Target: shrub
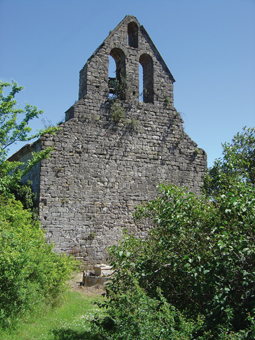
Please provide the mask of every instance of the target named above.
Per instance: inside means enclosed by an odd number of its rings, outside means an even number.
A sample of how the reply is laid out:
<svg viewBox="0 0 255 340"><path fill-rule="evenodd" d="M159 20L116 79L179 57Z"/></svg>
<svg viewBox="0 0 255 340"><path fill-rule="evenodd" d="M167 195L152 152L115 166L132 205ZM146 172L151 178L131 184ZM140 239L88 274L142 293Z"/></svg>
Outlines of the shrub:
<svg viewBox="0 0 255 340"><path fill-rule="evenodd" d="M107 290L109 298L106 303L99 305L107 308L107 315L104 317L98 317L93 320L93 332L97 334L101 334L102 338L118 340L123 339L141 340L168 339L175 340L191 338L193 332L196 326L194 322L186 321L182 314L174 307L168 304L158 288L155 299L150 298L139 286L132 276L130 276L131 286L126 292L116 292L116 289L112 290L108 284Z"/></svg>
<svg viewBox="0 0 255 340"><path fill-rule="evenodd" d="M26 313L32 311L43 302L51 304L55 302L66 289L66 281L76 266L74 260L64 254L56 254L53 250L53 246L46 243L44 237L44 232L40 227L39 222L32 221L31 213L27 210L23 210L22 203L11 198L0 196L0 298L0 325L5 325L9 324Z"/></svg>
<svg viewBox="0 0 255 340"><path fill-rule="evenodd" d="M156 286L160 286L168 300L182 311L186 310L187 315L201 314L205 315L208 326L216 330L217 326L222 325L230 330L239 330L247 327L247 313L252 312L255 306L254 295L255 291L254 282L255 278L254 265L255 256L254 247L255 196L252 188L239 183L239 197L235 196L230 192L222 195L216 204L188 193L179 188L162 186L162 195L157 201L149 203L146 208L139 211L138 215L153 218L158 227L152 231L150 243L146 244L147 257L142 265L143 271L148 277L147 289L151 292L155 291ZM145 280L141 280L141 284L144 285ZM157 254L153 258L151 254Z"/></svg>
<svg viewBox="0 0 255 340"><path fill-rule="evenodd" d="M110 251L111 263L116 270L112 285L114 294L123 293L133 287L131 277L136 279L138 283L152 299L157 299L157 291L160 287L165 300L194 321L199 317L203 319L204 323L194 336L202 336L204 331L218 337L226 332L226 336L232 332L241 332L243 339L245 333L249 334L250 327L254 321L255 299L255 245L254 241L255 213L255 194L254 189L251 185L240 182L236 184L237 197L231 193L222 194L216 202L207 201L204 197L197 197L183 189L172 185L166 186L162 184L160 195L154 200L137 209L136 215L137 219L148 219L156 227L151 230L149 240L143 241L127 235L121 245L112 247Z"/></svg>
<svg viewBox="0 0 255 340"><path fill-rule="evenodd" d="M142 220L153 227L147 240L142 241L130 236L126 236L121 244L110 248L110 260L115 270L110 294L124 293L132 289L133 281L129 278L134 278L150 298L158 300L157 293L159 288L168 303L176 308L188 318L192 318L195 323L198 317L204 320L203 324L192 333L196 339L206 339L212 337L219 339L255 339L255 198L254 175L254 157L255 143L254 128L248 129L244 128L244 132L233 137L232 144L223 144L223 160L217 160L212 168L208 170L204 183L205 196L196 196L186 189L177 187L173 185L161 185L159 195L156 199L137 208L135 216L138 222Z"/></svg>

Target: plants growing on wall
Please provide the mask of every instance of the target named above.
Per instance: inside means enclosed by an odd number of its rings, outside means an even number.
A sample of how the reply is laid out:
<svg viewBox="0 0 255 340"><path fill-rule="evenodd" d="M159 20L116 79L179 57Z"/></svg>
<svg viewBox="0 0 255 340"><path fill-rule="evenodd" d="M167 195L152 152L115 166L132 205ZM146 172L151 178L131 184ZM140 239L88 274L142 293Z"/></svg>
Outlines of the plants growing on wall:
<svg viewBox="0 0 255 340"><path fill-rule="evenodd" d="M131 130L135 131L137 134L139 130L139 126L138 126L139 124L137 119L133 118L129 120L128 119L127 124Z"/></svg>
<svg viewBox="0 0 255 340"><path fill-rule="evenodd" d="M109 81L109 86L111 95L112 96L108 98L108 102L110 103L110 117L112 121L116 124L120 123L123 119L125 115L125 110L122 103L126 98L127 94L128 84L127 79L124 77L122 75L120 81L115 78L110 78Z"/></svg>
<svg viewBox="0 0 255 340"><path fill-rule="evenodd" d="M119 100L115 100L112 104L111 107L110 116L113 122L117 124L121 122L125 115L125 111Z"/></svg>
<svg viewBox="0 0 255 340"><path fill-rule="evenodd" d="M125 100L128 94L128 81L126 77L120 76L120 80L119 80L116 78L109 78L108 85L110 90L110 94L112 94L113 95L109 98L112 100L116 100L117 99L121 100Z"/></svg>

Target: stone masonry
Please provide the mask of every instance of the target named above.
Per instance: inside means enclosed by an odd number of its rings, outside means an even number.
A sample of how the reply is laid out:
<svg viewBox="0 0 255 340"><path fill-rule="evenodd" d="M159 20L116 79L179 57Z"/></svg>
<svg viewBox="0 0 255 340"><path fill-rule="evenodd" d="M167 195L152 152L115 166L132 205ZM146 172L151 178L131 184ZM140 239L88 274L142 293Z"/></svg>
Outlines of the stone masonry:
<svg viewBox="0 0 255 340"><path fill-rule="evenodd" d="M34 188L38 193L41 226L46 230L46 236L49 241L53 241L58 252L62 251L73 254L88 265L107 261L107 247L118 242L121 238L124 229L142 237L148 232L146 226L136 226L132 217L135 206L154 198L157 193L156 185L163 182L187 187L195 193L199 193L207 164L206 153L183 131L183 120L173 105L173 84L175 80L145 29L139 23L135 17L127 15L108 36L88 60L80 72L79 99L66 113L66 120L56 134L44 136L33 145L25 146L10 159L26 159L26 152L34 147L43 149L53 145L55 150L50 158L41 162L31 175L35 180ZM116 61L116 79L108 79L109 55ZM143 101L139 102L139 81L143 83ZM139 62L143 69L143 79L139 79Z"/></svg>

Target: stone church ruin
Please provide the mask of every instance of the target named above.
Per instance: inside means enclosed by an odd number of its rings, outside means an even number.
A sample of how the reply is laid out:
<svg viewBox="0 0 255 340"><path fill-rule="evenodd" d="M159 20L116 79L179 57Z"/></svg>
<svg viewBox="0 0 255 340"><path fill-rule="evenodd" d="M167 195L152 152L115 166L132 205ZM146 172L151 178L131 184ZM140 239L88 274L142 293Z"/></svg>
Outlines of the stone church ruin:
<svg viewBox="0 0 255 340"><path fill-rule="evenodd" d="M40 161L25 179L32 179L34 191L38 192L40 221L48 240L55 243L56 251L62 251L73 254L85 264L105 263L107 256L107 247L118 242L122 237L123 229L143 237L148 232L144 226L136 226L132 217L135 206L154 198L157 193L156 185L160 183L173 183L180 186L186 186L195 193L199 193L207 165L206 154L183 130L183 120L174 107L173 98L173 84L175 80L144 27L140 25L136 18L128 14L108 36L92 55L80 72L79 89L79 99L66 113L66 118L59 131L54 135L45 135L33 144L26 145L8 160L26 161L33 151L53 146L55 151L51 153L51 158ZM116 65L116 77L109 77L109 58L113 58ZM139 82L143 84L142 102L139 90ZM143 71L143 76L139 78L139 63Z"/></svg>

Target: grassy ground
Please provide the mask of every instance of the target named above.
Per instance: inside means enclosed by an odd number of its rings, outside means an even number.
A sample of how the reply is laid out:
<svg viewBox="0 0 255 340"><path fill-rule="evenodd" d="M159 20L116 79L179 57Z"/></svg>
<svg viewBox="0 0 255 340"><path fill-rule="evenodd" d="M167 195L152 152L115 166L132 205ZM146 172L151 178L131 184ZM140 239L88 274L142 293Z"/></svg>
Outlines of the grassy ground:
<svg viewBox="0 0 255 340"><path fill-rule="evenodd" d="M97 312L101 314L103 313L94 302L103 302L103 297L99 295L100 291L86 290L81 287L80 292L74 291L70 291L67 296L66 301L61 306L44 313L43 312L26 322L22 321L17 324L14 329L10 330L0 331L0 339L3 340L95 340L99 339L96 335L92 335L90 331L90 322L95 314Z"/></svg>

